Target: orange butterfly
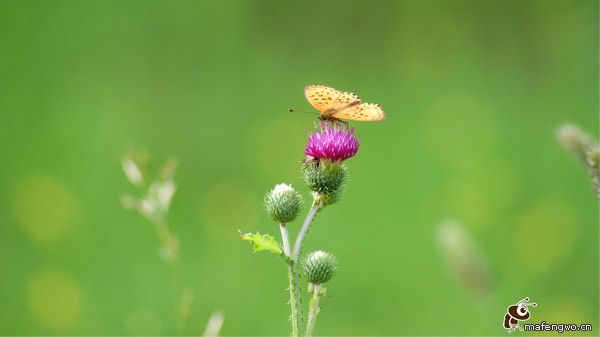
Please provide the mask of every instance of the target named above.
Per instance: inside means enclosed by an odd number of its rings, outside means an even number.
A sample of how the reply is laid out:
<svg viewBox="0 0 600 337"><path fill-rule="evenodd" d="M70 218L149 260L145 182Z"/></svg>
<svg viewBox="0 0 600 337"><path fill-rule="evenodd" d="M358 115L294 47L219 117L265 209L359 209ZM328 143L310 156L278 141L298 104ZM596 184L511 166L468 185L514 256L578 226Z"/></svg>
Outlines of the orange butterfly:
<svg viewBox="0 0 600 337"><path fill-rule="evenodd" d="M330 121L335 122L341 119L357 121L379 121L385 119L385 114L381 107L377 104L367 103L361 103L360 99L356 94L347 92L340 91L330 87L322 85L307 85L304 90L306 99L314 108L318 110L320 114L318 118L323 121Z"/></svg>

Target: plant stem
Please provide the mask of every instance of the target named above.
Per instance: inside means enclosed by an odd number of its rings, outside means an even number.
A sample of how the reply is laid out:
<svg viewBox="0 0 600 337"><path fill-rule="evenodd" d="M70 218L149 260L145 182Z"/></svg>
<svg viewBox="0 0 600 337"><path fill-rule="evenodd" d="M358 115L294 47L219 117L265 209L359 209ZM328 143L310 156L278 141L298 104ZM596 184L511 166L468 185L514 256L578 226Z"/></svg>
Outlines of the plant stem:
<svg viewBox="0 0 600 337"><path fill-rule="evenodd" d="M319 299L325 289L319 284L314 284L313 296L311 299L309 306L309 314L306 331L305 336L309 337L312 336L312 332L313 332L316 321L317 314L319 313L320 309L318 306Z"/></svg>
<svg viewBox="0 0 600 337"><path fill-rule="evenodd" d="M293 262L289 262L287 266L288 270L289 286L290 294L290 300L292 323L292 336L296 337L300 336L300 322L299 317L300 313L299 310L300 306L297 302L298 298L297 293L297 289L293 272Z"/></svg>
<svg viewBox="0 0 600 337"><path fill-rule="evenodd" d="M294 249L291 257L292 269L292 279L290 279L290 285L293 285L293 291L289 290L293 299L290 301L291 305L296 305L296 312L298 317L302 317L302 309L300 299L299 276L299 272L298 267L300 250L304 239L312 221L317 212L323 205L320 196L316 195L313 201L311 208L308 213L303 224L295 242ZM296 323L300 326L300 323L297 319Z"/></svg>
<svg viewBox="0 0 600 337"><path fill-rule="evenodd" d="M291 252L290 251L289 235L288 234L287 228L285 223L280 223L280 228L282 237L283 245L283 250L287 257L290 257Z"/></svg>
<svg viewBox="0 0 600 337"><path fill-rule="evenodd" d="M299 336L299 326L300 328L298 306L296 302L296 288L294 282L293 266L294 264L290 257L291 254L290 249L289 236L286 225L285 223L280 223L280 228L282 237L284 254L287 256L287 260L286 260L288 272L289 283L290 297L291 315L292 321L292 336L296 337Z"/></svg>
<svg viewBox="0 0 600 337"><path fill-rule="evenodd" d="M295 243L292 258L294 262L294 272L297 273L297 263L303 241L309 228L312 221L318 210L323 206L323 203L318 195L314 200L310 210L302 226Z"/></svg>

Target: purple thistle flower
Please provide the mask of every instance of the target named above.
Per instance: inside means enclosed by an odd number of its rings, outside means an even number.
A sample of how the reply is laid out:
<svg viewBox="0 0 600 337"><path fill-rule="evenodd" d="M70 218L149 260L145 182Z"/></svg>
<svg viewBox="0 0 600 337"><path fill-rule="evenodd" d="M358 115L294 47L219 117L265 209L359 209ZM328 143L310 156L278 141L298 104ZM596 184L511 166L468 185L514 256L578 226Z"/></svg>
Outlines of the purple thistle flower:
<svg viewBox="0 0 600 337"><path fill-rule="evenodd" d="M346 123L343 127L338 123L330 127L329 123L322 123L319 125L315 123L316 132L312 134L308 132L309 139L305 149L305 155L320 159L330 160L332 162L341 162L354 156L358 152L360 135L357 140L354 136L354 129L350 129Z"/></svg>

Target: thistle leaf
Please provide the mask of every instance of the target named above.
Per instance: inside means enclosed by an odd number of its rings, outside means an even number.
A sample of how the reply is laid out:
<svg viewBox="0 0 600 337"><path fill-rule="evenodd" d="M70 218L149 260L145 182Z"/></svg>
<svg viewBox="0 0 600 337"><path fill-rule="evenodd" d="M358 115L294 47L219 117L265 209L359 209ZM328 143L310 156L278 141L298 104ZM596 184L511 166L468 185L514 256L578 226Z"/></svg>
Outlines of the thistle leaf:
<svg viewBox="0 0 600 337"><path fill-rule="evenodd" d="M259 233L254 234L250 233L245 234L238 230L243 240L247 240L251 242L254 252L262 251L263 250L267 250L277 254L282 255L283 251L279 243L275 239L275 238L267 234L262 235Z"/></svg>

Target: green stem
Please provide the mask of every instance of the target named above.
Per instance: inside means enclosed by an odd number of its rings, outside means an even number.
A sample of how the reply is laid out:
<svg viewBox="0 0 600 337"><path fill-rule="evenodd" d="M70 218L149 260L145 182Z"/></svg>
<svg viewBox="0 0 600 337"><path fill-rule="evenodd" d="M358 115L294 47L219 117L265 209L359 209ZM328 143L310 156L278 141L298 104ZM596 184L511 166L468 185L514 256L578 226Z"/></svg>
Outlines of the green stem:
<svg viewBox="0 0 600 337"><path fill-rule="evenodd" d="M297 262L299 256L303 241L309 228L312 221L318 210L323 206L323 202L318 195L314 200L310 210L302 226L295 243L292 258L294 262ZM298 268L297 267L297 263L295 263L294 268L294 272L296 273Z"/></svg>
<svg viewBox="0 0 600 337"><path fill-rule="evenodd" d="M283 250L286 256L289 257L290 257L291 251L290 253L290 248L289 237L286 225L285 223L280 223L280 228L282 237L283 245Z"/></svg>
<svg viewBox="0 0 600 337"><path fill-rule="evenodd" d="M292 270L293 262L287 264L288 272L289 284L290 296L290 300L292 323L292 337L298 337L300 333L299 328L300 330L299 312L298 310L300 306L298 305L297 300L296 291L297 287L296 287L294 275Z"/></svg>
<svg viewBox="0 0 600 337"><path fill-rule="evenodd" d="M290 295L295 298L290 302L295 304L298 317L302 317L302 309L300 299L299 276L298 263L299 265L299 256L303 241L314 217L319 209L323 206L323 202L320 197L320 195L316 195L313 201L313 203L307 215L295 242L294 249L291 258L293 280L289 280L294 287L293 294ZM295 322L300 326L300 321Z"/></svg>
<svg viewBox="0 0 600 337"><path fill-rule="evenodd" d="M316 321L317 314L319 313L320 309L318 305L319 299L321 295L323 295L325 289L319 284L314 284L313 296L311 299L309 306L309 314L306 331L305 336L309 337L312 336L312 332L313 332Z"/></svg>
<svg viewBox="0 0 600 337"><path fill-rule="evenodd" d="M280 228L282 237L284 254L289 258L286 261L287 265L289 282L290 298L291 313L292 327L292 336L296 337L299 336L299 326L300 328L298 306L296 302L296 294L295 296L296 288L294 282L293 266L294 262L290 260L290 247L288 231L285 223L280 223Z"/></svg>

